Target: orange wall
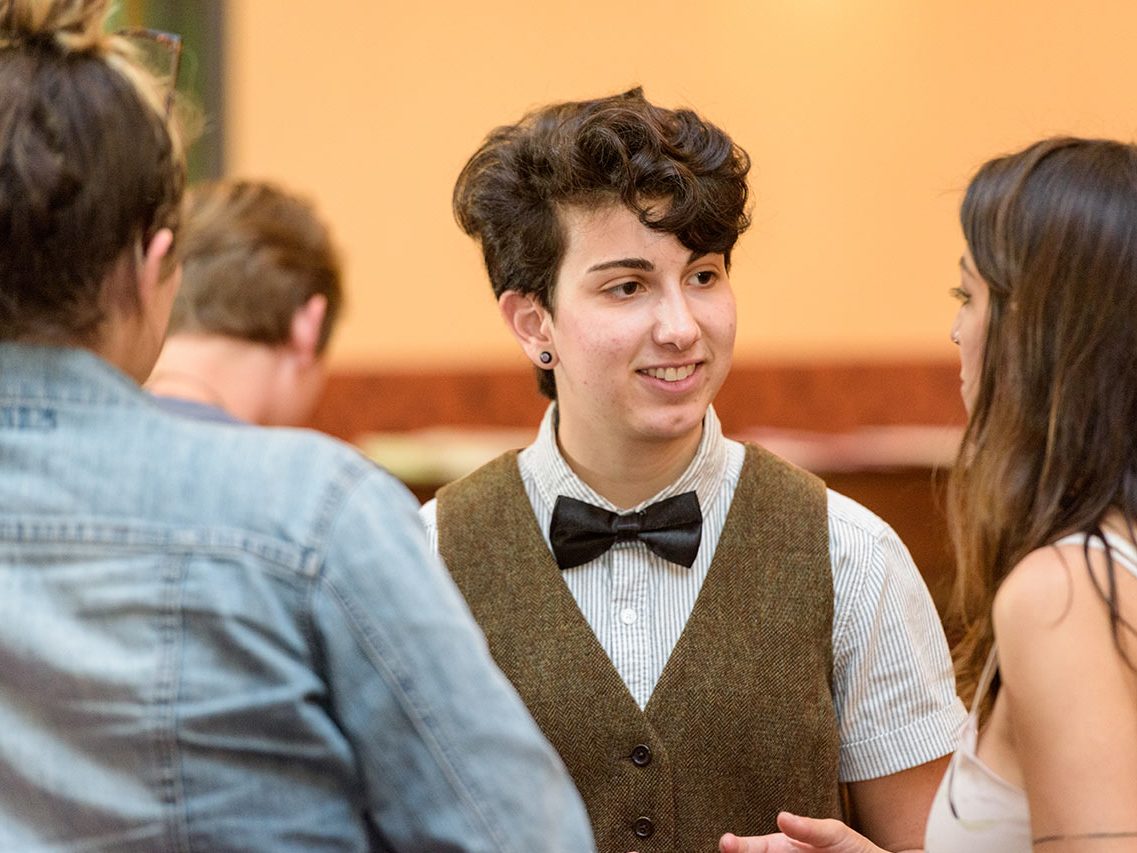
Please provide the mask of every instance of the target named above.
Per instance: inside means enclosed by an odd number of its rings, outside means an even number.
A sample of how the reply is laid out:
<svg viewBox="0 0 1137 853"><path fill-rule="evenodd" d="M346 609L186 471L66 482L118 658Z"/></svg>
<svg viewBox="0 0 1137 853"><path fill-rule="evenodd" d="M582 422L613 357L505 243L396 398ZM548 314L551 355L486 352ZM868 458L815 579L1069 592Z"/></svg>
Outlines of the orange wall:
<svg viewBox="0 0 1137 853"><path fill-rule="evenodd" d="M545 102L602 95L642 83L649 98L666 106L690 105L728 130L753 157L754 224L739 244L732 277L739 301L739 359L952 358L946 332L954 309L947 297L961 248L955 213L966 178L985 159L1047 134L1065 132L1133 138L1137 121L1137 5L1130 0L1023 0L638 0L403 2L387 0L241 0L227 4L229 102L225 122L230 173L277 179L314 197L335 229L348 259L350 312L332 351L336 365L403 368L518 362L514 344L501 325L475 248L452 221L448 199L455 175L489 129Z"/></svg>

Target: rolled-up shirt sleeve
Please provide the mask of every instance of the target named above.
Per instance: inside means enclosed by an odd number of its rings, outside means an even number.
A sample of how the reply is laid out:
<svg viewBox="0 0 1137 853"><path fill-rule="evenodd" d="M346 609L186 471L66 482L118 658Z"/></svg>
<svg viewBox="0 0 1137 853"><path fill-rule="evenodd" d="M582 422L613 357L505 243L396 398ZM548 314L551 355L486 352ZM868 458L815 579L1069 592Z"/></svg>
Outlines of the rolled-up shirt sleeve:
<svg viewBox="0 0 1137 853"><path fill-rule="evenodd" d="M840 780L849 782L882 777L952 753L966 712L957 696L950 655L940 620L924 581L900 539L888 525L864 507L836 493L830 491L830 544L834 578L834 696L840 727Z"/></svg>

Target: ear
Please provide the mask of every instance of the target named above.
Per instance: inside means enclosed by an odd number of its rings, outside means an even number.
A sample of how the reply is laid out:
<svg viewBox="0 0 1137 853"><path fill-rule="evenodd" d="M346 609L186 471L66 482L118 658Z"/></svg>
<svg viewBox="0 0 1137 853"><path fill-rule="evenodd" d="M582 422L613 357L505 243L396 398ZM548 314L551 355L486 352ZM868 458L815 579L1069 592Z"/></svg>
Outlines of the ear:
<svg viewBox="0 0 1137 853"><path fill-rule="evenodd" d="M175 292L180 281L180 266L171 274L163 275L163 264L172 247L174 238L171 229L161 228L144 248L139 266L138 283L138 296L143 306L148 308L154 304L156 297L166 295L164 288L167 283L172 285ZM167 300L172 304L172 298Z"/></svg>
<svg viewBox="0 0 1137 853"><path fill-rule="evenodd" d="M321 293L312 296L293 314L288 345L295 355L306 365L314 362L319 358L318 347L327 311L327 297Z"/></svg>
<svg viewBox="0 0 1137 853"><path fill-rule="evenodd" d="M507 326L521 345L522 349L533 364L546 370L550 365L540 360L540 352L545 351L550 352L555 356L552 334L552 318L549 312L537 299L533 294L525 294L512 290L507 290L499 298L498 303L500 312Z"/></svg>

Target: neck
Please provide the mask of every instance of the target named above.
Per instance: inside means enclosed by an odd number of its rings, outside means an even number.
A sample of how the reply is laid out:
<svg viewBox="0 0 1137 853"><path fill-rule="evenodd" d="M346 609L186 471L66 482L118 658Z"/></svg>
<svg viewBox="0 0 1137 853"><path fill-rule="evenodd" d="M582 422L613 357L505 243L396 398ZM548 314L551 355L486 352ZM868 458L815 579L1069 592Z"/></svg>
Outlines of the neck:
<svg viewBox="0 0 1137 853"><path fill-rule="evenodd" d="M141 385L150 371L162 346L164 327L150 326L143 312L133 312L111 311L109 316L102 324L93 342L80 344L128 375Z"/></svg>
<svg viewBox="0 0 1137 853"><path fill-rule="evenodd" d="M156 395L181 399L216 407L232 414L232 407L227 405L221 392L211 384L209 380L193 372L166 368L156 368L146 383L147 390Z"/></svg>
<svg viewBox="0 0 1137 853"><path fill-rule="evenodd" d="M620 509L630 508L650 498L677 480L686 470L697 453L702 434L701 426L688 435L668 441L584 441L570 429L566 430L561 426L557 432L558 446L565 461L577 476L592 489Z"/></svg>
<svg viewBox="0 0 1137 853"><path fill-rule="evenodd" d="M251 423L261 423L265 421L275 362L270 348L218 336L184 335L178 334L168 339L145 386L151 392L158 395L175 397L217 407L239 419Z"/></svg>

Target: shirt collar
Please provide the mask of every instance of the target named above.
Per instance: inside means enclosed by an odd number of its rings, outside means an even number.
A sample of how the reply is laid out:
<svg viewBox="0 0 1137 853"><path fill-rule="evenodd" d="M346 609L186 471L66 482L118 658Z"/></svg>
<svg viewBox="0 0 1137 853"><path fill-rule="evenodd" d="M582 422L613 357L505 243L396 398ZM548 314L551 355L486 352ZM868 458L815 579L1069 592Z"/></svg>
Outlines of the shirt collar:
<svg viewBox="0 0 1137 853"><path fill-rule="evenodd" d="M621 510L582 481L571 469L560 452L556 439L556 404L552 403L545 412L535 442L523 452L522 465L527 468L533 479L539 499L551 510L557 496L562 495L584 501L609 510L621 512L636 511L660 500L689 491L695 491L701 507L705 508L711 504L724 475L727 460L726 445L719 420L712 407L708 407L703 423L703 433L694 458L680 477L656 494L629 510Z"/></svg>
<svg viewBox="0 0 1137 853"><path fill-rule="evenodd" d="M30 397L46 400L82 403L98 403L135 404L146 398L138 383L120 369L88 349L78 347L0 342L0 398L24 399Z"/></svg>

